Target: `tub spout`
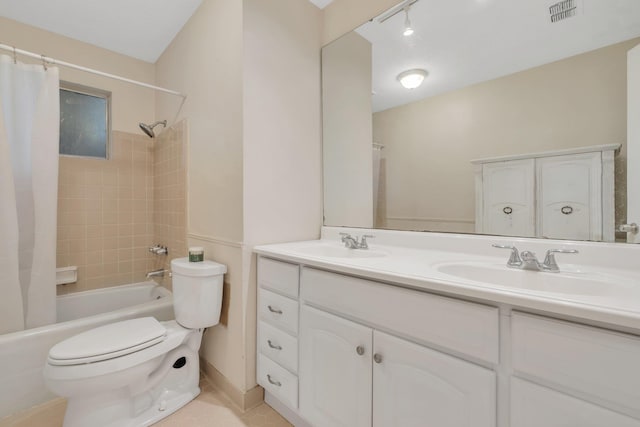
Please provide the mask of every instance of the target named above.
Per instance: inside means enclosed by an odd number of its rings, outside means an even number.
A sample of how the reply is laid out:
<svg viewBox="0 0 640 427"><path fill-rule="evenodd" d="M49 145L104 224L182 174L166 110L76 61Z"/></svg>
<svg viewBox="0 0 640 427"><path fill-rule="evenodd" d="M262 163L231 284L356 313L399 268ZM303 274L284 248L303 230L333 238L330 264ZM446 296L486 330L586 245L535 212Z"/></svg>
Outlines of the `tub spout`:
<svg viewBox="0 0 640 427"><path fill-rule="evenodd" d="M158 270L151 271L146 274L146 278L148 279L154 277L164 277L165 275L165 273L169 272L168 270L160 269ZM169 277L171 276L170 274Z"/></svg>

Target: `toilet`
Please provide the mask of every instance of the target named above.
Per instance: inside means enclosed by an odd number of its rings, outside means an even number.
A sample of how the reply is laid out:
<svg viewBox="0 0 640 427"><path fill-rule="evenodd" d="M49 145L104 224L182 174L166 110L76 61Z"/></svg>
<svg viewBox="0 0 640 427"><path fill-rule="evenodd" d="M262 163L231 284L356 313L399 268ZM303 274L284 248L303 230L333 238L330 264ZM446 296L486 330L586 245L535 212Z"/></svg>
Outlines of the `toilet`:
<svg viewBox="0 0 640 427"><path fill-rule="evenodd" d="M179 258L171 261L175 320L160 323L153 317L138 318L105 325L79 334L60 342L50 349L44 371L45 383L51 391L68 399L63 427L139 427L151 425L179 409L199 394L199 350L204 328L215 325L219 322L222 300L223 278L227 266L210 261L189 262L188 258Z"/></svg>

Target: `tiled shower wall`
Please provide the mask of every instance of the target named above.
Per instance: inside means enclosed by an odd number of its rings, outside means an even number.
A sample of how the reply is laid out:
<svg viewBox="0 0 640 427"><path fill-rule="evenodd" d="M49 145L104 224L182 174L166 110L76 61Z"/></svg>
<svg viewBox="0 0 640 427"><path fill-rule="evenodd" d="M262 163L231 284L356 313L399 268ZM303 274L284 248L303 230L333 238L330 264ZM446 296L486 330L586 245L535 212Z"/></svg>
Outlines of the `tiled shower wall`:
<svg viewBox="0 0 640 427"><path fill-rule="evenodd" d="M174 147L186 145L176 136L185 137L185 131L169 129L153 140L146 136L114 131L112 135L111 157L107 160L60 156L59 176L57 267L73 265L78 266L78 282L58 287L58 294L80 291L143 281L147 272L156 268L161 268L165 260L185 251L185 179L179 189L177 184L170 184L179 174L177 164L182 165L182 151ZM182 209L182 216L168 216L161 210L166 204L158 205L153 202L156 193L161 201L169 198L164 189L170 190L170 196L182 205L178 209L173 202L171 209L175 211ZM170 257L157 256L150 253L147 248L157 243L170 247ZM167 139L175 149L169 151L161 145ZM179 152L180 160L169 160L170 156L177 157ZM154 186L154 176L159 177L158 185ZM186 128L184 123L176 125L178 129ZM155 217L162 226L154 226ZM180 220L183 224L180 232L177 225ZM174 139L164 136L175 133Z"/></svg>
<svg viewBox="0 0 640 427"><path fill-rule="evenodd" d="M186 122L183 120L160 134L155 147L153 161L153 219L154 243L169 247L169 256L156 256L154 263L154 269L170 269L170 260L176 258L187 256L186 229L186 153L187 129ZM165 276L161 283L170 289L172 288L171 278Z"/></svg>

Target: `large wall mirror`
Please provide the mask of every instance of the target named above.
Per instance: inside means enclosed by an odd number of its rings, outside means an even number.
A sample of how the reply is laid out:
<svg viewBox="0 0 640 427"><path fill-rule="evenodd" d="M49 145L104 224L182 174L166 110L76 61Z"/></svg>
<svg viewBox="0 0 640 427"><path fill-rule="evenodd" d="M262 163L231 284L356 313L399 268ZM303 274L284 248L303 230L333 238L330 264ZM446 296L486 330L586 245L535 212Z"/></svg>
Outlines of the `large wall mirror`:
<svg viewBox="0 0 640 427"><path fill-rule="evenodd" d="M636 0L459 0L407 0L322 48L324 187L325 225L408 230L487 234L583 240L620 241L633 240L619 226L640 220L630 213L637 208L633 190L640 192L632 175L640 168L640 142L633 139L640 129L640 69L640 1Z"/></svg>

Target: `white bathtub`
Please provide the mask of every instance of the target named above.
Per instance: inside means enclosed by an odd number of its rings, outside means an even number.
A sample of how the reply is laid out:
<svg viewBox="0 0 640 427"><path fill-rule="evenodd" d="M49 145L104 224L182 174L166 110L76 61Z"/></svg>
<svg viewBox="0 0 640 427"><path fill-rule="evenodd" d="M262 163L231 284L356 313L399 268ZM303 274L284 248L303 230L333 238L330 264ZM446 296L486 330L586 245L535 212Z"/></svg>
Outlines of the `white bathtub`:
<svg viewBox="0 0 640 427"><path fill-rule="evenodd" d="M172 293L152 282L139 283L70 294L57 297L58 323L14 333L0 335L0 419L56 397L45 388L42 372L49 350L57 342L83 331L105 324L132 318L152 316L159 320L170 320L174 318Z"/></svg>

